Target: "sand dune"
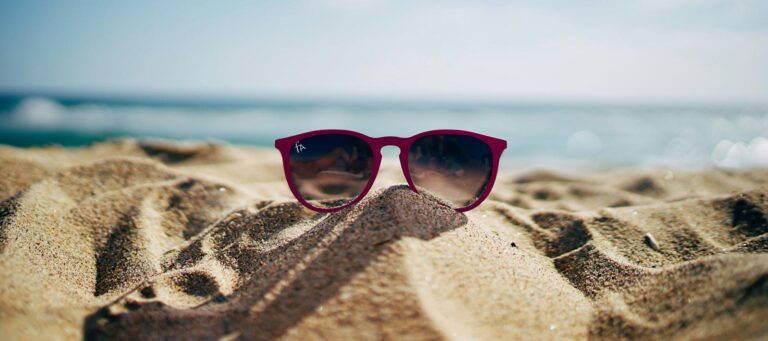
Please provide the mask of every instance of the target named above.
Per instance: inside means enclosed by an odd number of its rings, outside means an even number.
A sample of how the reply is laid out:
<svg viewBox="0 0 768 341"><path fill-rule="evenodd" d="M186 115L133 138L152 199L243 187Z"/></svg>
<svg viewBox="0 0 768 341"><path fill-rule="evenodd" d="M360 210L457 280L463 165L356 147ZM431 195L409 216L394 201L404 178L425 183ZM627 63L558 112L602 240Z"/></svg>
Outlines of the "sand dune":
<svg viewBox="0 0 768 341"><path fill-rule="evenodd" d="M21 149L0 146L0 209L0 330L5 337L35 339L65 338L170 339L208 338L277 339L561 339L664 338L701 339L722 338L765 339L768 329L768 171L728 172L721 171L677 172L659 169L626 169L586 174L539 172L503 175L489 200L468 214L455 213L442 199L411 192L402 182L397 166L383 169L374 191L356 206L335 214L317 214L294 201L283 179L279 155L271 150L201 143L138 142L124 139L80 149L45 148Z"/></svg>

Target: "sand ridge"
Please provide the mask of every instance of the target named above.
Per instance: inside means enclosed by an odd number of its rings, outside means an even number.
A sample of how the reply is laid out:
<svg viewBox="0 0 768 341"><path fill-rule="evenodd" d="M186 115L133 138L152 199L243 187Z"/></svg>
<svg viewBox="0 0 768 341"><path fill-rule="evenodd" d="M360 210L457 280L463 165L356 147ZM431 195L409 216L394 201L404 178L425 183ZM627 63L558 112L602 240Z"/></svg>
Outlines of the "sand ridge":
<svg viewBox="0 0 768 341"><path fill-rule="evenodd" d="M397 170L383 170L378 188L355 206L335 214L319 214L306 209L292 198L283 179L279 156L275 151L210 143L117 140L78 149L0 147L0 211L0 331L18 338L161 339L217 338L264 339L412 339L759 338L767 336L768 328L763 322L768 314L768 170L683 172L660 169L626 169L579 175L546 171L502 174L490 200L467 214L456 213L441 199L413 192L398 183ZM659 247L648 243L649 234Z"/></svg>

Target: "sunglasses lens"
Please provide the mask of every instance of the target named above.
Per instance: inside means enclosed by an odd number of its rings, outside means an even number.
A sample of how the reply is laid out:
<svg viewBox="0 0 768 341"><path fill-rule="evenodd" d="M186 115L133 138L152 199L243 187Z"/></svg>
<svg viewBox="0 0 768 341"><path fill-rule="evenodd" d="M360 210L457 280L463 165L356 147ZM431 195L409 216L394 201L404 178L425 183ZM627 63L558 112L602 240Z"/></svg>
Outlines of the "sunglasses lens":
<svg viewBox="0 0 768 341"><path fill-rule="evenodd" d="M424 189L452 202L461 208L473 204L484 191L492 172L493 162L491 150L487 144L474 137L462 135L429 135L416 140L411 146L408 156L408 165L411 178L415 185L421 189Z"/></svg>
<svg viewBox="0 0 768 341"><path fill-rule="evenodd" d="M327 134L303 139L295 142L290 151L290 168L294 184L303 199L312 200L311 204L316 207L323 208L332 208L341 206L355 199L366 186L371 176L374 159L372 151L369 145L359 138L353 136L340 134Z"/></svg>

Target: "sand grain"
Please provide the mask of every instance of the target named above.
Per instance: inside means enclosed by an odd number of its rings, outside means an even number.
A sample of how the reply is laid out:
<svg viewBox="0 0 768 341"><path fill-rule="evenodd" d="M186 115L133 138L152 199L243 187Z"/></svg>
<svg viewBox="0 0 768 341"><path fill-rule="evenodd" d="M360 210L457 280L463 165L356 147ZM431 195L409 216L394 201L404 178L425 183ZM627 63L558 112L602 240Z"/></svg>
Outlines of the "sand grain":
<svg viewBox="0 0 768 341"><path fill-rule="evenodd" d="M629 169L577 175L542 171L502 176L491 198L473 212L459 214L438 198L413 193L398 183L397 169L388 164L375 190L357 205L336 214L320 214L307 210L293 199L284 182L279 156L275 151L215 144L120 140L80 149L47 148L23 149L0 146L0 304L0 330L5 337L33 339L65 338L170 339L208 338L283 339L569 339L768 338L768 171L730 172L715 171L680 172L658 169Z"/></svg>

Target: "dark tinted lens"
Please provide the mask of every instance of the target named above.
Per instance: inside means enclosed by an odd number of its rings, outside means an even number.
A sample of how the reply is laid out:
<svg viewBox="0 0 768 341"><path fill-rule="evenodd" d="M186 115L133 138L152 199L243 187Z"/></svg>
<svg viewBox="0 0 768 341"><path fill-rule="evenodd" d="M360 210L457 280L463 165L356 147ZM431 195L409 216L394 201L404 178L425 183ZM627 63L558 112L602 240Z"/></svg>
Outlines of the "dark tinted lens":
<svg viewBox="0 0 768 341"><path fill-rule="evenodd" d="M452 202L460 207L465 207L473 203L484 191L491 174L493 163L490 147L485 143L474 137L458 135L432 135L423 137L414 142L409 151L408 164L411 178L415 185Z"/></svg>
<svg viewBox="0 0 768 341"><path fill-rule="evenodd" d="M369 145L357 137L339 134L328 134L303 139L295 142L290 151L290 167L294 183L300 194L306 200L318 200L311 205L323 208L328 208L341 206L357 197L366 186L370 178L373 165L373 154Z"/></svg>

